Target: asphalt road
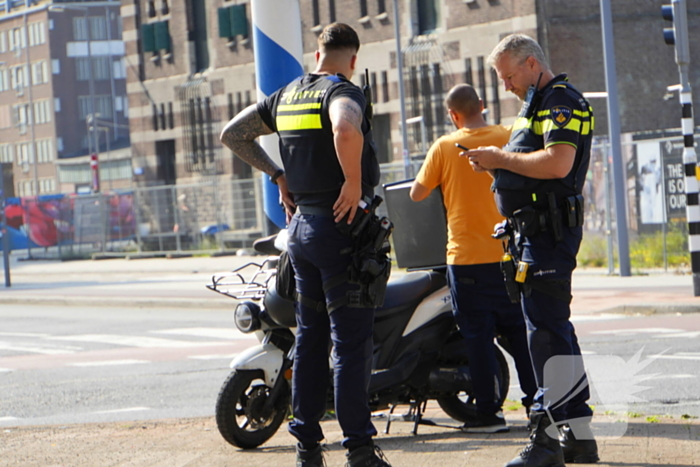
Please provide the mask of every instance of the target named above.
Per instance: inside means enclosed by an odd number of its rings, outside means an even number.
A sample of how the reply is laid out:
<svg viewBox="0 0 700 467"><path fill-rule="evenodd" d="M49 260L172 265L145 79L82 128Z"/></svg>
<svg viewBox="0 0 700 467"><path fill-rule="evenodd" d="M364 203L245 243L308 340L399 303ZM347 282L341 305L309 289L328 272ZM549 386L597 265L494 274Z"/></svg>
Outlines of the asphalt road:
<svg viewBox="0 0 700 467"><path fill-rule="evenodd" d="M242 335L233 328L231 311L145 308L79 307L3 305L0 309L0 390L0 426L60 424L212 416L219 388L229 372L228 365L233 356L257 341L251 336ZM700 392L697 388L700 369L700 314L635 317L619 315L591 315L578 318L575 322L593 384L613 384L615 397L602 390L595 394L597 409L628 414L667 414L700 416ZM518 399L517 379L513 373L510 399ZM629 398L624 395L636 395L638 399ZM640 386L650 388L640 392Z"/></svg>

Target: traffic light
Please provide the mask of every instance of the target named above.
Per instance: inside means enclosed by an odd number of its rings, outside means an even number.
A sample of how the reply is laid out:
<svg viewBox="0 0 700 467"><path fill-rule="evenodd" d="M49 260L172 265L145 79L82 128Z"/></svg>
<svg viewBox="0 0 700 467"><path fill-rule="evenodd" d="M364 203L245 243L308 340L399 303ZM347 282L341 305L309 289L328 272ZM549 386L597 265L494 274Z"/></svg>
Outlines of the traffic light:
<svg viewBox="0 0 700 467"><path fill-rule="evenodd" d="M662 5L662 18L673 23L673 27L664 28L663 34L666 44L675 45L676 55L676 62L679 64L688 64L690 59L688 35L687 16L685 0L672 0L671 4Z"/></svg>

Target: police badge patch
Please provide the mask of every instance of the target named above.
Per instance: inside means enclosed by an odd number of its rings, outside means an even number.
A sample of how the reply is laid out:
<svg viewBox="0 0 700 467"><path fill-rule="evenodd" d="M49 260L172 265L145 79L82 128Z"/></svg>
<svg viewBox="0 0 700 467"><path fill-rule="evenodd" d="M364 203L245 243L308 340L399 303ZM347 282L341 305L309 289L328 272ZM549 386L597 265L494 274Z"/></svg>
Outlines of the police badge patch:
<svg viewBox="0 0 700 467"><path fill-rule="evenodd" d="M572 111L570 108L563 106L556 106L551 108L551 112L552 120L557 126L561 128L565 126L571 119L572 115Z"/></svg>

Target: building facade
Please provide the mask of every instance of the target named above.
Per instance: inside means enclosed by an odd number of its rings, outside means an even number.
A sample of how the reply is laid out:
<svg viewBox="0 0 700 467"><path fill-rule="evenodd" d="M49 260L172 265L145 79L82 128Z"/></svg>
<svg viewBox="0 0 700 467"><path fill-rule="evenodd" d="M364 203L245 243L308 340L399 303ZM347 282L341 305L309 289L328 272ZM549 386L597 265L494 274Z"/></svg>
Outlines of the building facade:
<svg viewBox="0 0 700 467"><path fill-rule="evenodd" d="M348 23L358 31L362 44L353 81L363 86L365 67L374 91L374 132L381 162L402 160L398 79L404 80L409 155L419 158L434 139L451 130L443 104L444 95L452 85L466 81L476 87L488 110L488 123L512 123L521 105L515 96L505 92L485 59L493 48L505 35L519 31L538 39L556 72L568 72L572 82L583 92L605 92L599 1L591 0L397 0L404 68L397 70L393 0L300 0L305 70L313 70L317 36L324 25L337 21ZM127 74L129 120L136 183L143 186L194 182L213 175L229 179L251 177L250 169L221 147L217 139L224 122L255 101L255 74L249 0L121 0L126 60L130 70ZM679 127L680 113L677 97L668 99L666 87L679 81L672 48L663 43L660 0L612 1L622 133L657 132ZM607 134L606 100L592 100L597 119L596 135ZM691 49L699 32L698 0L688 0ZM700 75L696 66L691 73L692 85L698 90ZM693 63L700 61L700 49L691 50Z"/></svg>
<svg viewBox="0 0 700 467"><path fill-rule="evenodd" d="M89 153L99 154L102 189L130 188L132 181L131 155L129 148L128 115L123 44L121 40L120 1L0 0L0 162L12 166L8 194L28 196L58 193L69 193L93 188Z"/></svg>

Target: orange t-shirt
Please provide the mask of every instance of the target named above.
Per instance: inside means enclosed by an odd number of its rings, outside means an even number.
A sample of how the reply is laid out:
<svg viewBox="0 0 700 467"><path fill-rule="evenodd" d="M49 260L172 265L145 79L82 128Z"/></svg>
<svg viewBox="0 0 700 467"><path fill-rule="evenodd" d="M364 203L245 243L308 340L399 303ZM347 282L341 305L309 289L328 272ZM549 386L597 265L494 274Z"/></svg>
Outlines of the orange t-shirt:
<svg viewBox="0 0 700 467"><path fill-rule="evenodd" d="M432 145L416 178L419 183L429 189L441 188L447 215L448 229L447 264L456 265L484 264L498 262L503 254L501 242L494 240L491 236L495 224L503 220L496 207L491 187L492 179L487 172L476 173L471 167L468 158L458 156L462 150L456 147L455 142L472 149L481 146L492 146L503 147L510 139L510 128L497 125L472 129L461 129L440 138Z"/></svg>

